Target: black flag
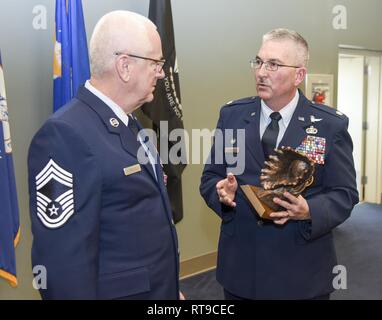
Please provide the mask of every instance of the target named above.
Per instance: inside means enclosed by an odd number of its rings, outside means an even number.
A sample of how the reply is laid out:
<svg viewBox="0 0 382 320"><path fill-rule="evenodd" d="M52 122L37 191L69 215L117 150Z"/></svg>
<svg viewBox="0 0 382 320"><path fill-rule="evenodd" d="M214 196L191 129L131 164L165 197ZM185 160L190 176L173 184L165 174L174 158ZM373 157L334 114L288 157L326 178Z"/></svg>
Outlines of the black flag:
<svg viewBox="0 0 382 320"><path fill-rule="evenodd" d="M186 165L186 155L183 134L177 134L179 140L175 141L169 141L169 133L175 129L183 129L183 116L181 102L179 80L174 37L171 3L171 0L150 0L149 13L149 19L157 26L162 42L162 47L164 58L166 62L163 69L165 73L165 78L157 83L154 99L151 103L145 104L142 108L143 112L152 120L155 129L160 130L160 121L167 121L168 125L168 132L159 132L160 140L168 142L168 156L164 164L164 172L168 176L167 183L167 188L172 207L174 222L179 222L183 217L182 189L181 178L182 173ZM171 163L170 149L177 151L177 159L181 159L180 163Z"/></svg>

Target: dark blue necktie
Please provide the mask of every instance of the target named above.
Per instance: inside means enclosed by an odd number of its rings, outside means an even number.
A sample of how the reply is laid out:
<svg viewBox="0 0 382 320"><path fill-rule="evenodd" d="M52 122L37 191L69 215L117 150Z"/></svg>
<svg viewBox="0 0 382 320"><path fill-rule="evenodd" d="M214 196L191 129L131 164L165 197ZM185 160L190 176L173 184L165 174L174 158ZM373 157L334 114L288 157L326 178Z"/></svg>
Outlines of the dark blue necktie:
<svg viewBox="0 0 382 320"><path fill-rule="evenodd" d="M136 136L137 136L139 131L138 126L134 118L132 117L134 116L129 116L128 127L134 134Z"/></svg>
<svg viewBox="0 0 382 320"><path fill-rule="evenodd" d="M133 116L129 116L128 127L134 135L137 142L138 148L142 146L138 136L139 133L142 128L140 124L138 122ZM142 143L144 143L149 151L145 150L145 154L147 158L148 156L147 152L150 152L153 157L158 156L155 152L153 156L153 152L156 150L155 149L151 144L148 138L149 137L145 137L144 141L142 135L141 137L142 139ZM151 161L149 161L146 165L149 170L149 171L153 173L156 178L158 174L153 172L153 167ZM158 161L158 157L157 160L155 161ZM155 167L157 170L156 166Z"/></svg>
<svg viewBox="0 0 382 320"><path fill-rule="evenodd" d="M271 120L270 124L267 127L263 135L262 139L262 143L265 159L267 159L269 155L273 154L274 153L274 149L276 146L278 136L279 132L279 126L278 121L282 118L279 112L272 112L270 116Z"/></svg>

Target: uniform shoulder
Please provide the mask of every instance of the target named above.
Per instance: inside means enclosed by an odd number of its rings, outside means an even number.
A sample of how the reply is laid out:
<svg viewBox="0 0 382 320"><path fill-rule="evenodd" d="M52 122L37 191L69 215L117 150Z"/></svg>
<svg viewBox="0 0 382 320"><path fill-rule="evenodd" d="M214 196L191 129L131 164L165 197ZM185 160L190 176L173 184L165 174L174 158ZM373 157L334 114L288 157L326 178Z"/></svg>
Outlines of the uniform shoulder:
<svg viewBox="0 0 382 320"><path fill-rule="evenodd" d="M230 107L238 105L242 105L249 104L254 102L256 98L256 96L252 96L250 97L240 98L240 99L228 101L224 106L225 107Z"/></svg>
<svg viewBox="0 0 382 320"><path fill-rule="evenodd" d="M49 117L49 121L58 122L65 122L74 126L78 125L80 127L84 126L84 121L88 121L89 116L91 109L84 104L84 103L75 98L55 112Z"/></svg>
<svg viewBox="0 0 382 320"><path fill-rule="evenodd" d="M41 127L39 131L43 132L47 132L58 133L67 136L85 136L90 131L94 132L94 121L90 121L89 113L87 109L82 106L74 100L69 102L69 103L62 107L51 115L50 116Z"/></svg>
<svg viewBox="0 0 382 320"><path fill-rule="evenodd" d="M311 105L315 110L319 110L318 111L332 116L339 119L346 120L348 119L346 115L340 111L334 108L330 107L326 105L320 104L316 104L312 102L311 101Z"/></svg>

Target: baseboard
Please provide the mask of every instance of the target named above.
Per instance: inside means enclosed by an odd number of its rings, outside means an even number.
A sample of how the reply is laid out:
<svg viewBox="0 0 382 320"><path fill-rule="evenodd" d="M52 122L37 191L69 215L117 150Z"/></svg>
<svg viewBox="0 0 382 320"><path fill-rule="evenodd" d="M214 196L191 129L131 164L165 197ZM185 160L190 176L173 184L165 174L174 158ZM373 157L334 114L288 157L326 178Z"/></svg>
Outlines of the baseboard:
<svg viewBox="0 0 382 320"><path fill-rule="evenodd" d="M180 262L180 279L184 279L216 268L217 254L218 253L216 251L200 256L196 257Z"/></svg>

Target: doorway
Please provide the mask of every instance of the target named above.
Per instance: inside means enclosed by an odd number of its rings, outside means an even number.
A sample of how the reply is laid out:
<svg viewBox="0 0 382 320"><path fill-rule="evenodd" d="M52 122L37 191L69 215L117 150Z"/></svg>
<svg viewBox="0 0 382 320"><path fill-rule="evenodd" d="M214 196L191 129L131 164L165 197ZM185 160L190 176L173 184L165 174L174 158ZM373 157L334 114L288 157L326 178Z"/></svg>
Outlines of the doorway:
<svg viewBox="0 0 382 320"><path fill-rule="evenodd" d="M338 60L338 88L337 105L339 110L346 114L349 118L349 132L352 138L354 147L353 152L354 159L357 178L357 186L361 201L373 203L382 203L382 99L381 95L382 91L382 52L365 50L349 49L340 49Z"/></svg>

